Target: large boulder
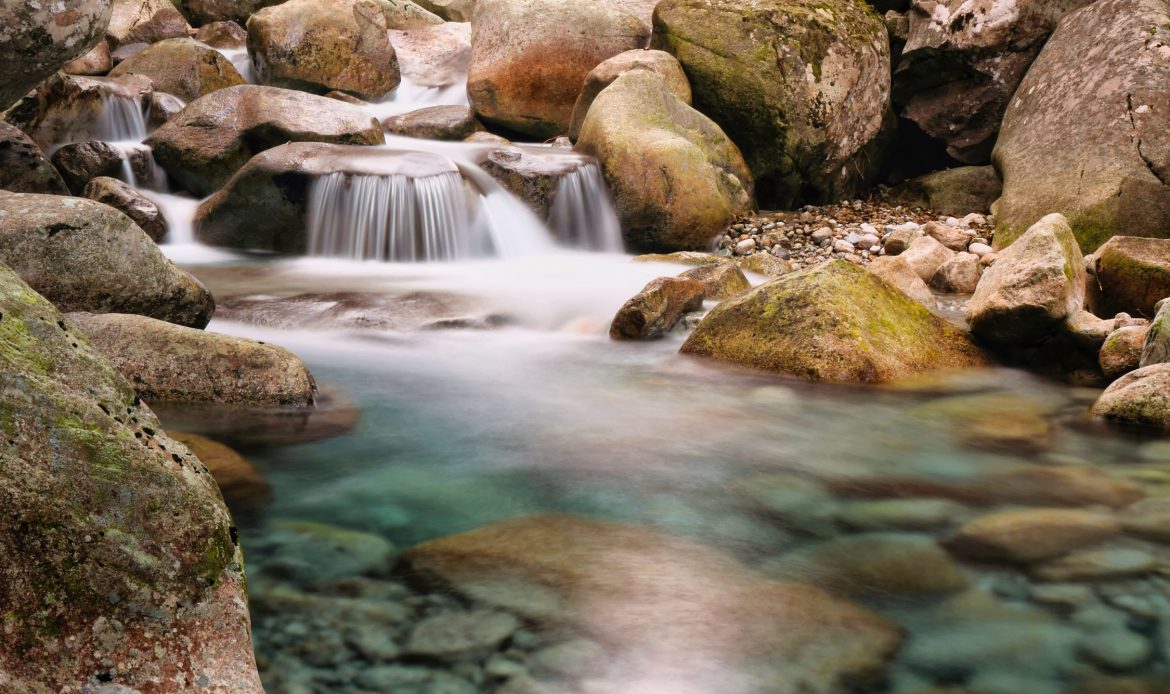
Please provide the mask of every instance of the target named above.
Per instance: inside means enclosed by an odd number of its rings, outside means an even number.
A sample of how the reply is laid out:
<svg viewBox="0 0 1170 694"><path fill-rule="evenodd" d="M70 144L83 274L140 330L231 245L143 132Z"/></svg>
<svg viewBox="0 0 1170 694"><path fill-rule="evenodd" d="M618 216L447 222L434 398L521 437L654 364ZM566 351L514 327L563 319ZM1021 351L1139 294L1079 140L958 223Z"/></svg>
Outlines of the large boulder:
<svg viewBox="0 0 1170 694"><path fill-rule="evenodd" d="M402 78L417 86L450 89L451 96L460 101L465 100L467 73L471 55L470 24L449 22L408 30L391 30L390 39L397 55Z"/></svg>
<svg viewBox="0 0 1170 694"><path fill-rule="evenodd" d="M1108 387L1092 407L1093 414L1119 424L1137 428L1170 429L1170 363L1161 363L1140 368L1122 376Z"/></svg>
<svg viewBox="0 0 1170 694"><path fill-rule="evenodd" d="M43 299L8 269L0 265L0 413L4 434L0 439L0 548L6 560L0 565L0 610L8 627L0 631L0 689L7 692L146 691L167 694L196 691L218 694L262 694L252 653L240 555L234 526L213 480L196 456L163 433L159 422L112 366Z"/></svg>
<svg viewBox="0 0 1170 694"><path fill-rule="evenodd" d="M378 121L357 107L324 97L271 87L243 85L219 90L194 102L156 131L146 142L153 148L155 158L175 182L198 196L206 196L216 191L256 153L290 142L320 142L362 145L380 144L385 140L382 128Z"/></svg>
<svg viewBox="0 0 1170 694"><path fill-rule="evenodd" d="M695 107L718 123L744 152L757 183L757 195L764 205L790 209L799 203L818 203L852 196L875 179L894 123L890 103L890 48L885 26L872 10L857 0L663 0L655 9L653 46L676 55L690 79Z"/></svg>
<svg viewBox="0 0 1170 694"><path fill-rule="evenodd" d="M1067 221L1059 213L1045 217L1036 223L1010 247L998 254L996 261L983 275L967 308L972 333L990 343L1002 346L1024 346L1038 343L1060 332L1065 321L1081 312L1084 302L1086 277L1082 255Z"/></svg>
<svg viewBox="0 0 1170 694"><path fill-rule="evenodd" d="M647 28L638 18L601 3L566 0L477 0L472 26L472 52L467 87L472 106L484 120L522 133L542 138L566 133L569 129L573 108L587 74L604 60L625 51L644 47L650 37Z"/></svg>
<svg viewBox="0 0 1170 694"><path fill-rule="evenodd" d="M252 14L266 7L279 4L281 0L176 0L174 4L190 22L196 26L201 26L222 21L232 21L243 26Z"/></svg>
<svg viewBox="0 0 1170 694"><path fill-rule="evenodd" d="M658 252L704 249L737 216L752 209L752 177L739 150L715 123L677 98L658 75L643 69L624 73L596 97L581 128L577 149L597 157L612 194L630 248Z"/></svg>
<svg viewBox="0 0 1170 694"><path fill-rule="evenodd" d="M143 75L151 79L155 90L173 95L188 102L219 89L245 84L245 80L230 61L220 52L193 39L183 37L158 42L122 62L109 73L111 77L127 74Z"/></svg>
<svg viewBox="0 0 1170 694"><path fill-rule="evenodd" d="M893 94L901 116L915 123L926 134L946 145L947 154L966 164L987 164L1009 100L1058 22L1066 13L1088 4L1091 0L1044 0L1040 1L986 0L977 4L964 0L915 0L911 3L906 41L893 81Z"/></svg>
<svg viewBox="0 0 1170 694"><path fill-rule="evenodd" d="M25 132L38 146L47 151L62 144L96 140L115 141L145 134L128 131L131 126L144 126L144 117L131 124L116 117L134 118L133 111L145 113L151 100L153 89L150 79L139 75L124 75L112 78L96 78L65 75L58 73L43 82L5 114L5 119ZM109 111L113 107L123 107L115 112Z"/></svg>
<svg viewBox="0 0 1170 694"><path fill-rule="evenodd" d="M1170 29L1170 6L1161 0L1101 0L1068 15L1057 28L1019 87L1007 111L993 157L1004 182L1003 195L996 205L996 247L1006 247L1046 213L1064 213L1083 250L1090 253L1115 234L1149 237L1170 237L1170 93L1164 88L1170 77Z"/></svg>
<svg viewBox="0 0 1170 694"><path fill-rule="evenodd" d="M63 0L54 4L26 0L6 2L0 6L0 54L5 55L5 68L0 73L0 112L5 110L38 84L67 63L85 54L103 39L112 14L112 0Z"/></svg>
<svg viewBox="0 0 1170 694"><path fill-rule="evenodd" d="M987 214L1002 192L1002 183L992 166L967 166L942 170L913 179L897 186L890 194L890 199L897 204L927 208L939 214L961 218L972 212Z"/></svg>
<svg viewBox="0 0 1170 694"><path fill-rule="evenodd" d="M1170 240L1120 236L1115 236L1097 250L1092 268L1093 276L1088 295L1089 306L1099 315L1113 315L1123 312L1152 318L1155 314L1155 307L1158 302L1170 296Z"/></svg>
<svg viewBox="0 0 1170 694"><path fill-rule="evenodd" d="M180 326L142 316L119 314L70 313L67 321L88 337L97 350L105 355L148 404L158 401L207 403L230 403L263 406L311 406L317 389L314 380L301 360L287 350L267 343Z"/></svg>
<svg viewBox="0 0 1170 694"><path fill-rule="evenodd" d="M8 265L36 290L64 311L136 313L187 326L204 327L214 313L214 300L206 288L193 277L175 267L148 236L127 217L111 207L86 199L43 195L0 193L0 261Z"/></svg>
<svg viewBox="0 0 1170 694"><path fill-rule="evenodd" d="M624 52L605 60L589 72L574 106L568 136L574 141L578 138L580 130L589 109L597 95L625 72L636 69L648 70L661 76L667 89L685 103L690 105L692 100L690 84L678 61L670 54L660 50L638 49Z"/></svg>
<svg viewBox="0 0 1170 694"><path fill-rule="evenodd" d="M759 286L743 296L720 303L703 320L682 347L682 353L704 356L811 380L835 382L886 382L934 370L985 365L984 357L965 334L877 276L845 261L832 261L819 267L787 275Z"/></svg>
<svg viewBox="0 0 1170 694"><path fill-rule="evenodd" d="M149 44L172 38L186 37L191 28L184 17L169 0L113 0L112 16L107 29L106 37L112 49L138 43Z"/></svg>
<svg viewBox="0 0 1170 694"><path fill-rule="evenodd" d="M402 568L412 578L434 581L476 601L503 608L544 623L569 626L606 645L616 656L607 663L598 691L622 691L630 683L655 672L655 685L666 691L684 691L704 681L710 691L774 691L777 682L783 682L787 691L828 692L875 686L900 641L900 628L876 614L812 586L770 580L720 551L643 527L564 516L548 515L515 519L415 546L402 556Z"/></svg>
<svg viewBox="0 0 1170 694"><path fill-rule="evenodd" d="M0 190L22 193L37 193L63 195L68 195L69 191L60 174L38 146L24 133L13 125L0 120Z"/></svg>

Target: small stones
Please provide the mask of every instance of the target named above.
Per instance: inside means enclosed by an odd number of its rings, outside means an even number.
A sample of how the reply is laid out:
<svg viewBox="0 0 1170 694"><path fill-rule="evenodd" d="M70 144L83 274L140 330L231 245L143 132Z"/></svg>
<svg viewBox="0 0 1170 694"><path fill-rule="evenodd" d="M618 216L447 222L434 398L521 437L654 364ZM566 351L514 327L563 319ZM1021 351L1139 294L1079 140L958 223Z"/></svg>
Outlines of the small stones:
<svg viewBox="0 0 1170 694"><path fill-rule="evenodd" d="M1143 575L1152 571L1157 567L1157 559L1149 552L1141 548L1111 547L1076 552L1036 567L1031 574L1038 580L1058 582L1107 580Z"/></svg>
<svg viewBox="0 0 1170 694"><path fill-rule="evenodd" d="M520 622L511 615L499 611L480 610L475 612L442 614L424 620L417 625L411 633L407 647L409 654L452 660L467 657L480 657L493 651L519 628Z"/></svg>
<svg viewBox="0 0 1170 694"><path fill-rule="evenodd" d="M1126 671L1135 669L1145 664L1153 655L1152 646L1147 639L1127 629L1121 628L1112 628L1107 630L1103 630L1086 637L1078 644L1078 650L1089 660L1111 671Z"/></svg>
<svg viewBox="0 0 1170 694"><path fill-rule="evenodd" d="M836 515L836 520L846 526L862 530L929 530L948 526L967 513L967 508L959 503L943 499L917 498L906 498L853 502L842 508Z"/></svg>
<svg viewBox="0 0 1170 694"><path fill-rule="evenodd" d="M954 537L945 543L951 550L963 556L979 560L1029 564L1053 558L1074 550L1101 542L1120 533L1122 524L1112 517L1087 511L1051 509L1034 509L1021 511L1009 511L981 517L962 526Z"/></svg>

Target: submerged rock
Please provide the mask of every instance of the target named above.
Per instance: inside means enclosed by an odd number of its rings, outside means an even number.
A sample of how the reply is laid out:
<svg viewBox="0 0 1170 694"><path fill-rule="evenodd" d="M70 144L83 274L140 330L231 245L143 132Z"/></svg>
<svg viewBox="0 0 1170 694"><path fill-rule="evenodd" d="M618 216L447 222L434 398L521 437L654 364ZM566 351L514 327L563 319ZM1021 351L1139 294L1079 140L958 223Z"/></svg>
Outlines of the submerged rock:
<svg viewBox="0 0 1170 694"><path fill-rule="evenodd" d="M254 551L265 556L264 572L269 575L290 579L302 585L311 586L324 582L368 573L375 574L385 573L390 567L395 551L394 544L378 535L315 522L285 520L274 523L274 527L256 545Z"/></svg>
<svg viewBox="0 0 1170 694"><path fill-rule="evenodd" d="M219 89L245 84L244 79L229 60L220 52L202 43L185 37L159 41L122 62L110 72L111 78L126 74L142 75L150 78L155 90L173 95L185 101L189 102Z"/></svg>
<svg viewBox="0 0 1170 694"><path fill-rule="evenodd" d="M477 610L472 612L440 614L423 620L412 629L406 647L406 652L412 655L449 660L480 656L494 652L504 640L512 636L521 626L519 620L507 613L489 610Z"/></svg>
<svg viewBox="0 0 1170 694"><path fill-rule="evenodd" d="M69 191L62 177L37 144L16 127L4 121L0 121L0 189L12 192L63 195L68 195Z"/></svg>
<svg viewBox="0 0 1170 694"><path fill-rule="evenodd" d="M161 242L167 233L167 221L155 203L125 183L117 179L108 177L98 177L90 181L83 190L82 196L109 206L123 213L142 229L154 242Z"/></svg>
<svg viewBox="0 0 1170 694"><path fill-rule="evenodd" d="M568 135L574 142L578 139L581 128L589 109L597 95L621 75L631 70L638 69L648 70L661 76L667 89L686 104L690 105L692 97L690 85L678 61L671 54L658 50L636 49L621 53L605 60L591 70L585 78L584 84L574 106Z"/></svg>
<svg viewBox="0 0 1170 694"><path fill-rule="evenodd" d="M707 315L682 347L682 353L707 356L810 380L838 382L885 382L932 370L969 367L986 364L981 353L962 332L875 275L843 261L833 261L825 265L792 274L759 286L742 297L722 302Z"/></svg>
<svg viewBox="0 0 1170 694"><path fill-rule="evenodd" d="M165 435L157 421L110 364L63 322L60 314L9 270L0 266L0 418L5 432L0 442L0 548L6 559L0 567L0 608L10 629L0 630L0 670L5 692L66 692L97 679L114 688L176 694L198 688L218 694L261 694L252 652L240 554L232 521L206 468L185 448Z"/></svg>
<svg viewBox="0 0 1170 694"><path fill-rule="evenodd" d="M1092 407L1093 414L1122 425L1158 429L1170 428L1170 363L1162 363L1135 370L1121 377L1108 387Z"/></svg>
<svg viewBox="0 0 1170 694"><path fill-rule="evenodd" d="M962 526L946 544L950 549L963 556L981 560L1029 564L1053 558L1080 548L1096 544L1119 534L1121 530L1120 522L1109 516L1088 511L1051 509L1036 509L1021 511L1007 511L978 518Z"/></svg>
<svg viewBox="0 0 1170 694"><path fill-rule="evenodd" d="M642 340L660 337L674 327L684 314L701 308L706 290L705 286L696 279L663 277L652 281L619 309L610 327L610 338L617 340Z"/></svg>
<svg viewBox="0 0 1170 694"><path fill-rule="evenodd" d="M112 0L64 0L58 3L46 3L27 1L6 2L0 8L0 52L6 56L5 68L0 75L0 113L23 97L40 82L71 61L85 54L103 39L112 14Z"/></svg>
<svg viewBox="0 0 1170 694"><path fill-rule="evenodd" d="M1099 315L1112 315L1121 312L1152 318L1155 314L1157 302L1170 296L1170 240L1115 236L1099 248L1094 254L1092 270L1095 281L1090 282L1089 305Z"/></svg>
<svg viewBox="0 0 1170 694"><path fill-rule="evenodd" d="M880 598L910 598L932 596L960 591L968 585L967 578L951 556L931 538L919 535L892 533L863 533L837 538L781 557L771 565L776 574L791 579L802 580L839 593Z"/></svg>

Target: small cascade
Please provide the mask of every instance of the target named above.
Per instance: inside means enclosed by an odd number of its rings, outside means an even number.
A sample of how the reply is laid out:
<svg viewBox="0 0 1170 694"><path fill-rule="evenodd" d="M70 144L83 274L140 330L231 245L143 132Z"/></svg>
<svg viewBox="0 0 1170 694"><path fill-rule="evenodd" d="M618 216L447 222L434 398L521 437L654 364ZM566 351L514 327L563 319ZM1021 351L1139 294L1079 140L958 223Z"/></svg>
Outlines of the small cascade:
<svg viewBox="0 0 1170 694"><path fill-rule="evenodd" d="M139 101L135 98L110 93L105 98L91 133L91 139L109 142L121 142L126 141L139 143L149 135L146 115Z"/></svg>
<svg viewBox="0 0 1170 694"><path fill-rule="evenodd" d="M599 166L592 161L577 167L560 179L549 216L549 225L558 242L562 245L585 250L620 253L624 248L621 225Z"/></svg>
<svg viewBox="0 0 1170 694"><path fill-rule="evenodd" d="M156 162L149 146L136 142L114 142L110 143L121 151L122 159L122 167L119 178L139 190L150 190L164 193L168 191L166 172Z"/></svg>

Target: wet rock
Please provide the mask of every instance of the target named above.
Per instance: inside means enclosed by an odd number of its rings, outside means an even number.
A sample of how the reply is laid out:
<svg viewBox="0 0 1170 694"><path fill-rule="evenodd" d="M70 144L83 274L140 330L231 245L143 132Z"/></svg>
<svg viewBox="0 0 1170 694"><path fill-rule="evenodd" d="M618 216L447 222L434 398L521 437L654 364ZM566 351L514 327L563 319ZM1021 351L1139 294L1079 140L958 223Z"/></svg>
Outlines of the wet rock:
<svg viewBox="0 0 1170 694"><path fill-rule="evenodd" d="M98 349L105 353L143 399L149 402L163 401L312 406L316 391L315 382L303 363L288 350L262 342L183 327L141 316L117 314L70 314L69 320L77 329L86 334Z"/></svg>
<svg viewBox="0 0 1170 694"><path fill-rule="evenodd" d="M1119 516L1126 532L1136 536L1164 543L1170 543L1170 498L1154 497L1139 501L1128 507Z"/></svg>
<svg viewBox="0 0 1170 694"><path fill-rule="evenodd" d="M396 549L390 542L379 536L324 524L301 521L277 521L272 529L250 550L265 557L263 563L265 573L291 579L305 585L316 585L326 581L368 573L382 573L389 567Z"/></svg>
<svg viewBox="0 0 1170 694"><path fill-rule="evenodd" d="M61 69L64 74L86 76L98 76L107 74L113 67L111 52L108 42L103 40L82 56L64 65Z"/></svg>
<svg viewBox="0 0 1170 694"><path fill-rule="evenodd" d="M1100 367L1106 379L1111 382L1130 372L1139 368L1142 350L1148 328L1147 326L1127 326L1119 329L1110 334L1101 349L1099 356Z"/></svg>
<svg viewBox="0 0 1170 694"><path fill-rule="evenodd" d="M621 53L605 60L591 70L585 78L584 84L574 106L568 136L574 141L578 139L581 128L589 109L597 95L625 72L636 69L641 69L656 73L661 77L666 88L687 105L691 105L691 88L686 76L677 60L671 54L658 50L636 49Z"/></svg>
<svg viewBox="0 0 1170 694"><path fill-rule="evenodd" d="M481 167L512 193L523 201L542 219L547 219L550 214L559 183L567 174L582 165L581 158L574 156L561 156L551 153L547 155L510 147L489 152Z"/></svg>
<svg viewBox="0 0 1170 694"><path fill-rule="evenodd" d="M142 76L127 75L113 78L96 78L65 75L58 73L38 85L36 89L15 105L4 117L22 130L45 151L62 144L107 139L117 134L103 125L101 115L111 99L123 99L127 104L144 112L150 101L152 87L149 79Z"/></svg>
<svg viewBox="0 0 1170 694"><path fill-rule="evenodd" d="M480 690L469 681L448 673L415 666L393 665L384 665L365 669L357 678L358 684L375 691L391 691L397 694L477 694Z"/></svg>
<svg viewBox="0 0 1170 694"><path fill-rule="evenodd" d="M1126 547L1109 547L1105 548L1076 551L1054 560L1035 567L1031 572L1033 577L1042 581L1064 582L1112 580L1148 574L1158 566L1158 561L1151 553L1143 549Z"/></svg>
<svg viewBox="0 0 1170 694"><path fill-rule="evenodd" d="M655 251L691 250L704 247L738 215L751 209L751 176L738 149L713 122L671 94L660 76L641 69L622 74L596 97L581 128L577 149L597 157L611 191L628 245L636 249Z"/></svg>
<svg viewBox="0 0 1170 694"><path fill-rule="evenodd" d="M19 129L0 120L0 190L6 190L11 192L68 195L69 191L60 174L38 146Z"/></svg>
<svg viewBox="0 0 1170 694"><path fill-rule="evenodd" d="M0 193L0 259L29 282L32 287L64 311L88 311L98 313L135 313L183 325L204 327L214 312L214 299L202 284L173 265L143 231L126 216L112 208L90 200L37 195Z"/></svg>
<svg viewBox="0 0 1170 694"><path fill-rule="evenodd" d="M0 631L0 664L5 690L15 692L72 692L99 672L121 689L177 694L198 679L207 692L261 693L251 648L241 555L234 541L234 525L211 478L190 451L166 436L151 411L140 404L130 387L82 336L72 331L54 308L6 268L0 267L0 406L5 421L0 450L5 482L0 514L0 548L7 559L0 568L0 607L12 629ZM161 684L153 673L168 671L175 679Z"/></svg>
<svg viewBox="0 0 1170 694"><path fill-rule="evenodd" d="M967 507L962 504L944 499L915 498L852 502L841 509L836 516L837 521L848 527L868 531L893 530L930 530L947 527L957 522L968 513Z"/></svg>
<svg viewBox="0 0 1170 694"><path fill-rule="evenodd" d="M390 39L397 53L402 77L419 86L438 88L453 88L461 95L464 91L471 55L470 24L451 22L405 30L391 30Z"/></svg>
<svg viewBox="0 0 1170 694"><path fill-rule="evenodd" d="M849 197L873 181L894 123L890 106L890 61L888 36L881 20L861 3L830 1L823 6L824 12L814 12L804 5L772 0L666 0L655 8L653 47L675 54L690 79L696 108L719 124L744 152L757 184L756 194L763 204L775 209L790 209L800 203L814 203Z"/></svg>
<svg viewBox="0 0 1170 694"><path fill-rule="evenodd" d="M1121 312L1152 318L1155 314L1157 302L1170 296L1170 240L1115 236L1098 249L1094 255L1093 271L1094 281L1090 282L1089 307L1100 315L1112 315Z"/></svg>
<svg viewBox="0 0 1170 694"><path fill-rule="evenodd" d="M943 265L954 257L955 253L947 248L932 237L923 235L914 239L898 257L906 261L923 281L930 282L934 276Z"/></svg>
<svg viewBox="0 0 1170 694"><path fill-rule="evenodd" d="M981 517L965 524L946 542L949 549L964 557L981 560L1029 564L1053 558L1074 550L1098 543L1117 535L1121 529L1120 523L1112 517L1088 511L1053 509L1036 509L1021 511L1008 511Z"/></svg>
<svg viewBox="0 0 1170 694"><path fill-rule="evenodd" d="M231 21L216 21L204 25L199 28L194 37L196 41L201 42L214 48L227 49L239 49L245 47L247 39L247 32L241 25Z"/></svg>
<svg viewBox="0 0 1170 694"><path fill-rule="evenodd" d="M873 260L866 269L901 291L911 298L929 309L933 309L938 305L933 293L907 260L899 256L883 256Z"/></svg>
<svg viewBox="0 0 1170 694"><path fill-rule="evenodd" d="M1056 333L1066 319L1082 310L1085 288L1085 275L1083 259L1067 221L1061 215L1049 215L1035 224L1011 246L999 254L995 263L984 274L968 306L968 312L972 333L987 341L999 345L1023 345L1034 344Z"/></svg>
<svg viewBox="0 0 1170 694"><path fill-rule="evenodd" d="M468 658L479 658L494 651L520 627L520 622L510 614L487 610L477 610L472 612L439 614L421 621L412 630L407 643L407 652L413 655L450 660L458 660Z"/></svg>
<svg viewBox="0 0 1170 694"><path fill-rule="evenodd" d="M66 145L53 154L53 164L60 173L70 190L79 196L91 180L101 177L113 177L121 174L124 161L122 152L109 143L98 141L89 141Z"/></svg>
<svg viewBox="0 0 1170 694"><path fill-rule="evenodd" d="M383 131L378 121L356 107L327 98L271 87L243 85L216 91L192 103L173 119L158 129L146 142L153 150L155 158L172 179L188 191L199 196L209 195L217 190L255 154L289 142L321 142L341 144L370 145L384 142Z"/></svg>
<svg viewBox="0 0 1170 694"><path fill-rule="evenodd" d="M250 16L261 9L275 4L279 4L279 0L176 0L175 5L195 26L204 26L212 23L224 21L232 21L242 26L246 23Z"/></svg>
<svg viewBox="0 0 1170 694"><path fill-rule="evenodd" d="M1170 142L1166 138L1170 104L1163 86L1170 75L1170 56L1163 27L1170 23L1170 8L1158 0L1112 0L1091 4L1066 15L1021 83L1005 115L992 158L1004 181L1003 195L996 205L996 248L1005 248L1040 218L1055 211L1066 216L1083 251L1091 252L1114 235L1165 237L1170 224Z"/></svg>
<svg viewBox="0 0 1170 694"><path fill-rule="evenodd" d="M863 533L838 538L782 557L773 564L778 575L809 582L843 594L887 598L927 596L956 592L966 587L968 580L950 555L931 538L917 535L893 533Z"/></svg>
<svg viewBox="0 0 1170 694"><path fill-rule="evenodd" d="M817 268L792 274L760 286L741 297L721 303L706 316L681 349L685 353L711 357L812 380L839 382L884 382L936 369L972 367L986 362L964 334L892 286L864 270L839 260Z"/></svg>
<svg viewBox="0 0 1170 694"><path fill-rule="evenodd" d="M619 309L610 327L610 338L617 340L642 340L660 337L671 330L683 314L700 309L706 292L706 286L696 279L663 277L652 281Z"/></svg>
<svg viewBox="0 0 1170 694"><path fill-rule="evenodd" d="M740 295L751 289L751 284L737 266L729 262L704 265L681 273L679 277L698 281L704 285L704 298L715 301L720 301Z"/></svg>
<svg viewBox="0 0 1170 694"><path fill-rule="evenodd" d="M167 233L167 222L155 203L120 180L108 177L99 177L91 180L84 188L81 196L109 206L123 213L142 229L155 242L161 242Z"/></svg>
<svg viewBox="0 0 1170 694"><path fill-rule="evenodd" d="M187 37L191 28L184 17L169 0L113 0L113 12L105 35L112 49L130 44L141 43L152 44L166 39Z"/></svg>
<svg viewBox="0 0 1170 694"><path fill-rule="evenodd" d="M156 129L172 119L176 115L186 106L185 102L172 95L160 92L156 92L151 95L150 106L148 110L148 123L149 127Z"/></svg>
<svg viewBox="0 0 1170 694"><path fill-rule="evenodd" d="M1158 303L1155 317L1148 327L1142 348L1139 364L1139 368L1157 364L1170 362L1170 302L1163 300Z"/></svg>
<svg viewBox="0 0 1170 694"><path fill-rule="evenodd" d="M220 89L245 84L244 79L229 60L220 52L196 40L183 37L158 42L122 62L110 72L111 78L126 74L142 75L149 78L155 90L168 93L188 102Z"/></svg>
<svg viewBox="0 0 1170 694"><path fill-rule="evenodd" d="M1099 505L1117 508L1123 508L1144 498L1146 494L1138 484L1115 477L1097 469L1084 467L1046 467L1030 466L990 475L983 478L978 485L992 498L1005 502L1036 506L1086 506ZM1006 419L1011 414L1001 413Z"/></svg>
<svg viewBox="0 0 1170 694"><path fill-rule="evenodd" d="M970 212L988 213L992 205L1002 192L1002 184L992 166L970 166L943 170L928 174L899 185L889 194L892 200L900 204L928 208L942 215L962 216Z"/></svg>
<svg viewBox="0 0 1170 694"><path fill-rule="evenodd" d="M7 57L6 68L0 76L0 112L5 110L61 67L85 54L103 39L112 11L111 0L66 0L55 5L36 2L9 2L0 7L0 26L5 28L0 40L0 46Z"/></svg>
<svg viewBox="0 0 1170 694"><path fill-rule="evenodd" d="M568 131L574 106L586 77L598 64L622 52L644 47L649 38L648 28L638 18L601 3L581 3L570 0L477 0L472 27L472 52L467 87L471 105L484 121L540 138L555 136ZM575 27L571 34L564 31L567 26Z"/></svg>
<svg viewBox="0 0 1170 694"><path fill-rule="evenodd" d="M432 106L401 115L389 117L381 123L387 133L425 139L444 140L462 140L483 129L470 107L452 105L450 106Z"/></svg>
<svg viewBox="0 0 1170 694"><path fill-rule="evenodd" d="M459 535L423 543L404 553L402 567L417 578L438 581L466 596L530 617L578 627L618 654L608 663L617 673L637 662L640 672L665 667L682 681L706 671L704 663L717 660L744 673L748 689L760 689L781 676L792 686L831 691L847 680L856 683L873 682L900 641L898 628L876 615L813 587L767 580L720 552L644 528L566 516L537 516L507 521ZM736 635L754 634L749 644Z"/></svg>
<svg viewBox="0 0 1170 694"><path fill-rule="evenodd" d="M971 253L962 252L955 255L943 263L931 278L931 286L942 292L958 294L972 294L976 289L982 273L982 268L978 256Z"/></svg>
<svg viewBox="0 0 1170 694"><path fill-rule="evenodd" d="M271 495L271 488L264 476L242 456L230 447L206 437L195 434L172 432L170 436L188 448L210 472L229 507L236 512L260 507L267 502Z"/></svg>
<svg viewBox="0 0 1170 694"><path fill-rule="evenodd" d="M1144 428L1163 429L1170 427L1170 364L1157 364L1128 373L1117 380L1108 387L1092 407L1093 414L1118 424Z"/></svg>

